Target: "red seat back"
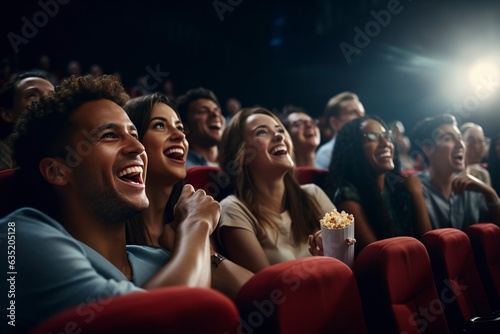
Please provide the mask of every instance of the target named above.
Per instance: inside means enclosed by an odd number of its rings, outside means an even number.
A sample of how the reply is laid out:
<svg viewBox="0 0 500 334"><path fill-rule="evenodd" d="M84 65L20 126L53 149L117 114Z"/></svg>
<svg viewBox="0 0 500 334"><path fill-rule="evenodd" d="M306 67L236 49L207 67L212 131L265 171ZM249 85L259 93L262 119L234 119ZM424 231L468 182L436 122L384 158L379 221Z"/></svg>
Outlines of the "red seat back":
<svg viewBox="0 0 500 334"><path fill-rule="evenodd" d="M451 331L458 332L465 328L466 321L475 316L481 316L489 314L491 311L487 296L484 290L476 268L470 241L467 235L462 230L451 228L442 228L429 231L420 238L427 249L432 265L435 277L436 286L442 297L446 317Z"/></svg>
<svg viewBox="0 0 500 334"><path fill-rule="evenodd" d="M374 242L365 247L358 255L354 264L354 270L361 296L367 326L370 333L434 333L439 334L448 333L448 329L434 281L429 257L424 246L417 239L409 237L395 237Z"/></svg>
<svg viewBox="0 0 500 334"><path fill-rule="evenodd" d="M465 233L469 236L474 255L477 268L486 293L489 299L492 310L500 310L500 227L492 223L481 223L474 224L465 229Z"/></svg>
<svg viewBox="0 0 500 334"><path fill-rule="evenodd" d="M312 183L318 185L319 187L323 187L326 176L328 173L328 169L322 169L302 166L295 168L295 176L297 180L301 185L306 184Z"/></svg>
<svg viewBox="0 0 500 334"><path fill-rule="evenodd" d="M219 201L226 197L230 193L229 180L229 176L218 167L204 166L195 166L193 167L187 168L186 183L191 184L196 189L203 189L207 194L212 196Z"/></svg>
<svg viewBox="0 0 500 334"><path fill-rule="evenodd" d="M245 333L352 333L366 333L366 329L357 285L351 269L342 262L336 259L325 257L308 257L276 264L257 272L241 289L236 300L241 316L240 332Z"/></svg>
<svg viewBox="0 0 500 334"><path fill-rule="evenodd" d="M63 333L141 333L236 333L238 322L238 312L234 303L225 296L215 290L199 288L175 287L170 287L150 291L146 293L135 293L103 300L79 306L52 317L36 327L30 334Z"/></svg>

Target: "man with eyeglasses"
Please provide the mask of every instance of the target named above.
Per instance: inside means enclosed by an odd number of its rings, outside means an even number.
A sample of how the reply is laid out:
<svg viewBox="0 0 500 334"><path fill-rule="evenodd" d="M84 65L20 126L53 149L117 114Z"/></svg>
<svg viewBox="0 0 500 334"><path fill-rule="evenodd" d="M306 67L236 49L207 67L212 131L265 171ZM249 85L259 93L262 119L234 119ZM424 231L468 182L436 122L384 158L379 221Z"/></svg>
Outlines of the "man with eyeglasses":
<svg viewBox="0 0 500 334"><path fill-rule="evenodd" d="M485 153L485 138L483 129L480 125L470 122L466 122L460 127L466 146L465 164L466 166L465 173L469 174L477 178L491 186L491 179L488 171L480 165Z"/></svg>
<svg viewBox="0 0 500 334"><path fill-rule="evenodd" d="M483 221L490 221L500 226L500 200L494 189L473 176L463 173L466 149L461 133L457 126L456 118L451 115L440 115L422 120L414 128L412 138L412 148L423 157L428 169L418 174L422 182L424 196L433 228L440 228L451 227L463 230L470 225Z"/></svg>
<svg viewBox="0 0 500 334"><path fill-rule="evenodd" d="M320 146L316 153L315 162L315 167L318 168L328 169L330 165L336 138L336 135L346 123L354 119L359 118L365 115L365 110L357 95L351 92L343 92L334 96L329 100L325 109L325 118L328 125L333 129L333 136L331 140Z"/></svg>
<svg viewBox="0 0 500 334"><path fill-rule="evenodd" d="M320 131L318 127L318 120L310 118L306 111L298 107L293 107L286 110L286 119L285 123L290 134L294 148L294 157L296 166L305 166L314 167L314 161L316 154L315 152L320 142Z"/></svg>

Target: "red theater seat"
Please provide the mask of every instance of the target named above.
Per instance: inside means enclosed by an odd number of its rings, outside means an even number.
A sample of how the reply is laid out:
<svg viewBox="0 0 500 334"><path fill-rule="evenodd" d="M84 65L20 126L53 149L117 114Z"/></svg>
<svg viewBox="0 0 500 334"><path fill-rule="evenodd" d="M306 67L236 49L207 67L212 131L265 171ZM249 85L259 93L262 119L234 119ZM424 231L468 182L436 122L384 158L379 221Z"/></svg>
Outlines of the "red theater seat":
<svg viewBox="0 0 500 334"><path fill-rule="evenodd" d="M218 167L204 166L195 166L193 167L187 168L186 183L190 184L196 189L203 189L208 194L212 196L217 200L221 200L226 197L230 193L229 182L229 176L223 171Z"/></svg>
<svg viewBox="0 0 500 334"><path fill-rule="evenodd" d="M435 278L436 286L441 295L445 313L450 330L453 333L461 332L465 327L468 320L475 316L485 316L491 313L490 305L477 271L469 238L464 232L458 229L450 228L442 228L429 231L420 238L427 249L432 265Z"/></svg>
<svg viewBox="0 0 500 334"><path fill-rule="evenodd" d="M96 302L65 311L43 322L29 333L34 334L61 333L90 333L94 334L123 333L211 333L215 334L230 333L235 333L238 325L238 312L233 302L219 292L209 289L180 287L162 288L144 293L135 293Z"/></svg>
<svg viewBox="0 0 500 334"><path fill-rule="evenodd" d="M358 290L354 276L350 268L339 260L327 257L308 257L276 264L259 271L243 286L237 297L236 301L241 316L240 333L276 333L299 334L306 333L310 334L323 333L366 333L366 329Z"/></svg>
<svg viewBox="0 0 500 334"><path fill-rule="evenodd" d="M416 333L438 334L449 333L446 320L443 313L439 296L435 286L429 257L423 244L415 238L407 237L395 237L374 242L365 247L355 259L354 270L361 296L365 318L369 333Z"/></svg>
<svg viewBox="0 0 500 334"><path fill-rule="evenodd" d="M301 185L306 184L312 183L317 185L322 188L324 186L324 182L329 170L310 167L305 167L303 166L295 168L295 176L297 180Z"/></svg>
<svg viewBox="0 0 500 334"><path fill-rule="evenodd" d="M500 227L492 223L481 223L474 224L465 229L465 233L469 236L475 257L476 264L483 286L488 297L492 310L500 310Z"/></svg>

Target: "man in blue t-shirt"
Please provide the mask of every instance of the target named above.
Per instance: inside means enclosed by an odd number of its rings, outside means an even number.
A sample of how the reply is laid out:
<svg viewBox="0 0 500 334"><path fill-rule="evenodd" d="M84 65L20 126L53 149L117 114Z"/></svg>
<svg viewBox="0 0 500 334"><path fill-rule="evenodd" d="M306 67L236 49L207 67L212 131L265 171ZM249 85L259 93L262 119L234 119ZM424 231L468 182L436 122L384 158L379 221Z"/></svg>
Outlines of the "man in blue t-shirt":
<svg viewBox="0 0 500 334"><path fill-rule="evenodd" d="M460 131L457 126L456 118L451 115L440 115L422 120L414 128L412 138L412 149L421 154L429 169L418 175L422 182L424 196L433 228L453 227L464 230L469 225L483 221L490 221L496 224L500 224L500 200L494 189L478 179L468 174L464 174L465 145Z"/></svg>
<svg viewBox="0 0 500 334"><path fill-rule="evenodd" d="M127 220L147 207L149 202L145 192L145 175L147 159L143 145L138 141L137 130L121 106L129 99L119 81L111 76L95 77L88 75L83 77L73 77L60 84L55 91L43 97L22 116L17 124L12 138L15 159L18 163L26 189L33 189L33 208L22 208L0 219L0 241L2 254L7 254L7 245L15 246L15 257L7 257L3 263L10 263L6 276L0 279L0 290L3 295L1 309L4 326L11 312L9 308L15 308L14 322L17 328L31 328L51 316L65 309L113 296L171 285L211 287L211 258L210 235L216 227L220 213L220 204L202 191L195 191L191 185L185 185L176 207L175 248L172 254L160 248L141 246L126 246L125 225ZM55 201L40 200L54 197ZM15 295L6 297L11 290Z"/></svg>

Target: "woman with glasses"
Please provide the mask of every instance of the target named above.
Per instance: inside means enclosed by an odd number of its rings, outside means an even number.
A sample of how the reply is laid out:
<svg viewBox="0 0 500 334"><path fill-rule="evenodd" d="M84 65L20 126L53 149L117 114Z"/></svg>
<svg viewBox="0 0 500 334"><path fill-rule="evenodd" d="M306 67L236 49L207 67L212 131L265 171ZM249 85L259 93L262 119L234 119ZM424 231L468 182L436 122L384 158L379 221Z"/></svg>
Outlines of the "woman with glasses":
<svg viewBox="0 0 500 334"><path fill-rule="evenodd" d="M318 126L318 122L316 119L312 119L303 109L295 107L290 109L286 110L286 118L285 123L290 134L294 148L295 161L297 167L302 166L314 167L315 153L320 143L321 137L320 130Z"/></svg>
<svg viewBox="0 0 500 334"><path fill-rule="evenodd" d="M401 175L395 146L392 140L392 134L383 120L373 115L369 115L351 121L342 128L337 137L325 188L326 192L334 202L339 211L343 210L354 215L355 221L356 248L357 252L370 243L378 240L396 236L411 236L418 237L432 228L428 215L420 181L416 176L412 175L405 177Z"/></svg>

